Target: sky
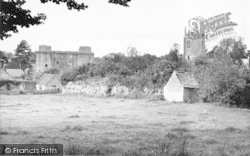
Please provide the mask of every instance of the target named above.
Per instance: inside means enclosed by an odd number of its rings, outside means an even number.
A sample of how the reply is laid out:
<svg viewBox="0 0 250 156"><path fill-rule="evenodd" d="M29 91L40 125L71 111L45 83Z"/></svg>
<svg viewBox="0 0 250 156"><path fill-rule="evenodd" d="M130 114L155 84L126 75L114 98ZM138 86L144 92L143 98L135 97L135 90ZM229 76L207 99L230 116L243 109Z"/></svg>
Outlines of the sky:
<svg viewBox="0 0 250 156"><path fill-rule="evenodd" d="M32 14L45 13L47 17L44 24L27 28L18 28L19 32L6 39L0 41L0 50L14 53L14 51L21 40L26 40L31 47L32 51L37 51L40 45L48 45L52 47L52 50L67 51L78 51L80 46L91 46L94 53L98 57L106 55L110 53L115 53L119 52L126 53L127 48L131 46L135 47L141 55L147 53L159 56L167 54L170 50L174 43L179 44L181 53L183 52L183 44L184 30L190 19L199 16L205 19L224 13L231 12L230 20L238 24L235 28L236 34L244 38L244 42L250 50L250 18L248 17L250 13L250 0L133 0L129 3L130 7L125 7L108 3L108 0L78 0L78 2L83 2L88 5L88 9L80 11L72 10L68 10L65 4L57 5L53 3L42 4L39 0L27 0L27 2L23 7L31 10ZM212 42L205 42L208 50L217 44L222 38L217 39Z"/></svg>

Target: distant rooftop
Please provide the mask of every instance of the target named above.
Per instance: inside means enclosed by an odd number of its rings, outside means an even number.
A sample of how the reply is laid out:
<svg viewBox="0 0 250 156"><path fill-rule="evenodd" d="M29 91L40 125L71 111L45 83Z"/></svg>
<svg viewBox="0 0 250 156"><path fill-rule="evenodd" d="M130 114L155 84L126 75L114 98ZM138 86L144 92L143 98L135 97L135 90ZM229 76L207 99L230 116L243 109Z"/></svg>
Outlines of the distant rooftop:
<svg viewBox="0 0 250 156"><path fill-rule="evenodd" d="M21 77L24 73L23 70L19 69L6 69L6 72L13 78Z"/></svg>

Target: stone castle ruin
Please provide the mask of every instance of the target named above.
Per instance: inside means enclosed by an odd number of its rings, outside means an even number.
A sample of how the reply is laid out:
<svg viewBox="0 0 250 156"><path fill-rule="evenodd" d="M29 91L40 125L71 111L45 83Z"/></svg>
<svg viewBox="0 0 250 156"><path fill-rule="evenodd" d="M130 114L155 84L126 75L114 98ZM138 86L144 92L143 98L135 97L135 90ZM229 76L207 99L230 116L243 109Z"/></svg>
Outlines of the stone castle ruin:
<svg viewBox="0 0 250 156"><path fill-rule="evenodd" d="M92 63L94 59L94 54L95 53L91 52L91 47L85 46L81 46L79 49L79 51L53 51L51 50L51 46L41 45L40 44L38 52L37 50L36 53L36 73L41 73L48 69L53 68L57 68L61 70L63 72L68 70L74 68L78 67L84 64Z"/></svg>

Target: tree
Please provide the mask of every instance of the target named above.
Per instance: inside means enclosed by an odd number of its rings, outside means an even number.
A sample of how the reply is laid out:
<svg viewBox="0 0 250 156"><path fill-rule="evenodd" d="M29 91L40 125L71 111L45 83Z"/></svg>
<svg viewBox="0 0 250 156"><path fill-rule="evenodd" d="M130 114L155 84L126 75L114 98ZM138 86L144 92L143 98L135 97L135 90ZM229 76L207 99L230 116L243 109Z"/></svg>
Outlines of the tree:
<svg viewBox="0 0 250 156"><path fill-rule="evenodd" d="M24 27L30 27L30 26L42 24L46 18L45 14L41 13L38 13L37 16L32 16L30 10L24 9L21 7L27 2L24 0L0 0L0 39L3 40L3 39L11 36L10 32L17 33L18 31L17 26ZM42 4L43 3L51 2L57 4L66 3L67 6L69 10L74 9L79 10L77 11L84 10L89 7L83 3L78 3L74 0L40 0ZM110 3L118 4L124 6L128 6L128 2L132 1L130 0L109 0L109 4Z"/></svg>
<svg viewBox="0 0 250 156"><path fill-rule="evenodd" d="M9 68L19 68L23 70L24 70L29 67L30 67L32 62L31 63L31 59L33 55L33 53L31 51L30 47L27 42L28 41L22 40L17 46L16 50L15 51L15 56L7 66Z"/></svg>
<svg viewBox="0 0 250 156"><path fill-rule="evenodd" d="M130 45L127 49L127 56L130 57L136 57L138 54L138 52L136 48L131 46Z"/></svg>
<svg viewBox="0 0 250 156"><path fill-rule="evenodd" d="M234 63L230 56L225 53L221 53L220 55L215 55L212 58L206 55L201 56L196 58L193 69L196 78L199 83L200 87L200 97L205 101L213 102L214 101L220 102L233 105L242 106L249 106L249 87L250 77L249 70L244 66Z"/></svg>
<svg viewBox="0 0 250 156"><path fill-rule="evenodd" d="M29 55L27 54L31 52L31 50L29 44L28 45L27 41L23 40L19 43L21 44L18 44L16 49L15 52L15 56L20 57L25 57Z"/></svg>
<svg viewBox="0 0 250 156"><path fill-rule="evenodd" d="M4 66L4 64L8 63L8 59L5 55L4 52L0 51L0 68L3 68Z"/></svg>
<svg viewBox="0 0 250 156"><path fill-rule="evenodd" d="M219 45L215 46L212 51L209 52L210 54L215 55L219 55L223 53L229 55L234 63L242 64L242 60L243 58L247 58L248 55L246 50L247 48L245 44L243 42L243 38L241 37L235 38L229 37L231 38L227 38L220 41Z"/></svg>

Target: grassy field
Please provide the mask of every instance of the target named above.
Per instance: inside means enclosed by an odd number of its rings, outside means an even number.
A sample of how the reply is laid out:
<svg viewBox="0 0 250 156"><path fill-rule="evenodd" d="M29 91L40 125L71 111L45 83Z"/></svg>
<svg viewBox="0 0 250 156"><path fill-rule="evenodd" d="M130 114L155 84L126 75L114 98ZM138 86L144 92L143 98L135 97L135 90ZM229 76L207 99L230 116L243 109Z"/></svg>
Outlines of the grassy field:
<svg viewBox="0 0 250 156"><path fill-rule="evenodd" d="M169 103L165 101L137 100L118 98L103 98L89 97L81 95L66 95L56 94L54 95L0 95L0 143L26 143L30 144L55 143L64 143L64 153L67 155L96 155L129 156L149 156L153 155L158 156L164 156L168 155L177 156L228 156L250 156L250 110L223 107L212 104L207 104L199 103L195 104Z"/></svg>

